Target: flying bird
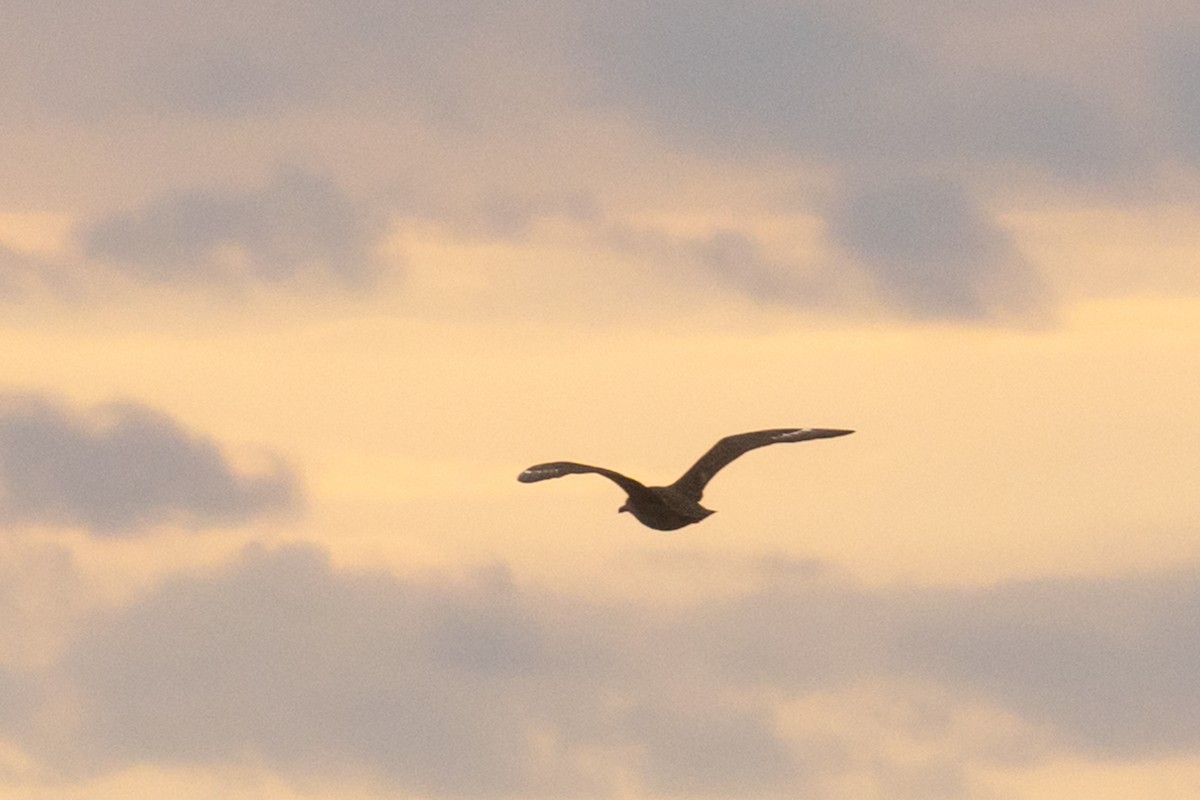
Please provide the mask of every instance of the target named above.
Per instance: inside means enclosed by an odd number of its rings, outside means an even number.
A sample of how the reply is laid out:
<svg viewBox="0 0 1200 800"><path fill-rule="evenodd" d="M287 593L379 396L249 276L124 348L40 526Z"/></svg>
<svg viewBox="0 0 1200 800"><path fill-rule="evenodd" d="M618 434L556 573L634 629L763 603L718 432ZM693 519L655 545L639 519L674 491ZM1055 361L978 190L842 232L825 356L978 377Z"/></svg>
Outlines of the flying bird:
<svg viewBox="0 0 1200 800"><path fill-rule="evenodd" d="M627 499L617 512L629 512L642 524L657 530L670 531L701 521L715 512L700 505L704 487L719 470L746 452L767 445L849 435L853 430L814 428L782 428L743 433L722 438L674 483L667 486L648 486L612 470L568 461L549 462L530 467L517 475L520 482L531 483L572 474L594 473L608 478L626 492Z"/></svg>

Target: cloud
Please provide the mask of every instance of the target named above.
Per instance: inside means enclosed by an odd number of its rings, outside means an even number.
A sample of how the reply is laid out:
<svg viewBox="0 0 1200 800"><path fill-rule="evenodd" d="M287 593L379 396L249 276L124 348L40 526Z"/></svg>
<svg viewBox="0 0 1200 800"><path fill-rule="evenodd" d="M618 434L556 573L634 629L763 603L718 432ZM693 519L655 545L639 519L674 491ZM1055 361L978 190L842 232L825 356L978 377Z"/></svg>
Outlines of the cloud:
<svg viewBox="0 0 1200 800"><path fill-rule="evenodd" d="M594 101L631 110L673 138L729 154L794 153L822 162L891 164L915 167L952 163L977 168L998 164L1030 166L1070 182L1113 176L1140 158L1114 99L1104 96L1104 87L1084 89L1046 67L1012 55L951 51L936 37L941 27L899 25L883 3L852 6L821 3L767 3L741 4L668 2L651 5L629 3L585 18L587 57L593 68L590 85ZM981 41L987 33L986 11L960 14L959 28L979 27Z"/></svg>
<svg viewBox="0 0 1200 800"><path fill-rule="evenodd" d="M83 413L68 409L43 396L9 394L0 398L0 517L7 525L40 524L83 526L98 536L126 536L143 532L154 525L178 523L194 527L237 524L264 513L294 508L300 500L297 477L281 464L259 474L241 474L231 465L215 441L189 432L164 413L133 403L111 403Z"/></svg>
<svg viewBox="0 0 1200 800"><path fill-rule="evenodd" d="M493 191L479 195L470 208L455 212L445 209L440 210L440 215L451 219L460 230L493 239L516 238L527 235L537 220L545 219L563 219L578 223L595 223L600 216L595 197L583 192L521 194L504 191Z"/></svg>
<svg viewBox="0 0 1200 800"><path fill-rule="evenodd" d="M543 704L574 706L574 687L558 685L556 658L526 603L501 574L461 587L410 585L380 573L335 574L323 554L304 546L271 552L250 548L241 560L216 573L171 579L145 600L102 621L67 657L64 670L83 696L85 714L75 757L88 764L117 765L145 760L234 762L249 751L284 773L320 778L326 769L336 773L365 768L388 781L422 794L486 796L508 794L534 786L573 794L589 784L585 775L572 774L569 783L557 785L555 769L577 772L557 763L554 731L539 724Z"/></svg>
<svg viewBox="0 0 1200 800"><path fill-rule="evenodd" d="M334 571L323 552L303 545L268 551L255 545L222 569L171 578L140 601L90 621L51 680L79 702L78 727L70 741L31 733L21 744L68 776L137 763L234 763L247 756L306 784L360 773L395 789L431 796L609 795L627 770L653 790L676 796L740 795L773 796L803 782L793 749L779 739L768 703L679 676L679 660L651 646L651 661L643 661L641 635L652 633L616 610L563 602L514 586L504 569L490 570L462 583L409 582L375 571Z"/></svg>
<svg viewBox="0 0 1200 800"><path fill-rule="evenodd" d="M79 701L73 737L44 737L26 720L21 745L65 774L83 775L138 763L230 763L249 758L287 777L312 782L358 774L398 790L432 796L605 795L624 781L665 796L818 796L850 767L854 732L786 727L783 707L823 697L852 705L861 691L881 692L885 715L902 717L892 734L956 748L914 772L912 763L875 768L897 784L932 781L963 797L970 767L1066 753L1129 759L1200 751L1200 704L1193 687L1199 647L1200 576L1193 570L1125 578L1045 580L978 588L863 588L820 570L774 571L755 589L673 610L619 600L600 603L516 585L501 567L466 580L404 579L376 571L334 569L318 548L296 545L270 550L253 545L224 567L173 576L142 598L88 621L46 681ZM985 708L986 726L953 727L959 709ZM1000 735L1006 714L1026 724ZM898 714L899 707L934 709Z"/></svg>
<svg viewBox="0 0 1200 800"><path fill-rule="evenodd" d="M922 317L981 318L998 309L1024 313L1045 301L1044 293L1030 265L1020 254L1008 233L997 227L962 187L950 180L926 178L896 181L872 179L852 181L828 217L829 235L871 274L880 293L894 305Z"/></svg>
<svg viewBox="0 0 1200 800"><path fill-rule="evenodd" d="M741 231L720 230L706 236L692 237L673 235L659 229L622 225L610 225L601 233L600 240L603 245L622 255L634 256L675 272L694 283L699 279L722 288L734 291L759 301L784 302L793 301L801 305L812 304L816 298L804 294L801 281L794 274L797 270L791 265L772 262L764 254L762 244L754 237Z"/></svg>
<svg viewBox="0 0 1200 800"><path fill-rule="evenodd" d="M628 739L644 753L642 777L648 792L670 796L771 797L802 789L806 782L802 765L790 746L780 737L771 714L758 705L744 708L731 701L707 702L669 691L658 697L646 697L622 720Z"/></svg>
<svg viewBox="0 0 1200 800"><path fill-rule="evenodd" d="M160 5L135 2L114 2L101 14L64 18L58 5L21 2L2 36L11 66L25 72L29 81L9 96L23 99L25 107L87 118L135 112L210 114L228 116L255 109L278 108L278 99L306 77L299 69L303 61L277 45L258 48L218 2L206 16L197 4L171 1ZM30 42L38 42L46 58L38 59ZM124 35L124 46L116 47L116 37Z"/></svg>
<svg viewBox="0 0 1200 800"><path fill-rule="evenodd" d="M1181 190L1176 150L1195 151L1196 81L1194 35L1166 36L1172 25L1191 31L1178 12L1130 15L1113 5L1054 4L1001 18L981 4L935 4L918 11L883 0L866 4L796 3L629 3L584 17L587 98L656 130L669 145L702 153L713 161L827 172L841 204L828 220L835 238L870 274L889 305L919 317L983 320L1036 314L1054 303L991 209L1044 203L1049 189L1055 203L1072 196L1143 203ZM829 206L817 192L811 192L812 207ZM896 181L894 176L937 176Z"/></svg>
<svg viewBox="0 0 1200 800"><path fill-rule="evenodd" d="M596 242L622 256L631 257L649 264L659 274L690 288L709 288L736 293L757 303L802 309L851 307L863 300L862 281L803 253L776 256L757 235L742 230L722 228L697 236L679 235L651 227L609 223L597 233Z"/></svg>
<svg viewBox="0 0 1200 800"><path fill-rule="evenodd" d="M624 4L617 13L598 13L586 19L588 53L595 61L595 93L600 100L637 109L667 131L702 140L755 148L770 144L831 147L843 135L852 131L857 139L868 127L873 80L892 82L913 72L914 66L897 47L871 47L865 32L833 13L812 5L774 3L733 6L710 2L670 3L652 5Z"/></svg>
<svg viewBox="0 0 1200 800"><path fill-rule="evenodd" d="M547 217L588 225L600 237L609 219L644 225L650 208L695 215L690 185L727 186L766 212L783 182L803 184L805 212L826 206L826 191L842 198L841 225L865 193L886 191L887 181L864 181L862 175L937 175L970 228L957 243L941 235L931 264L916 263L903 248L889 254L861 233L841 239L893 306L920 317L985 319L1052 305L998 222L998 212L1084 200L1149 204L1193 194L1179 159L1196 161L1195 22L1161 1L1137 13L1117 2L1029 4L1003 16L984 3L932 3L915 10L889 0L862 3L796 2L543 3L518 9L465 0L451 4L284 2L267 13L232 3L118 1L97 18L77 14L65 23L57 5L23 2L0 36L2 98L56 157L63 119L103 166L79 159L78 207L177 181L184 187L115 213L90 215L81 239L85 253L151 283L293 282L308 273L357 286L371 276L382 233L373 209L347 196L343 187L368 185L374 199L411 176L418 197L397 199L394 217L438 223L434 234L519 239ZM807 306L811 294L851 295L836 278L842 263L823 268L821 282L770 247L756 252L752 235L731 231L700 240L691 255L701 275L755 300ZM111 172L115 157L149 118L170 120L127 181ZM329 176L283 172L264 186L228 189L246 169L281 159L302 164L335 164ZM969 251L962 266L947 261L955 246ZM930 237L919 219L908 238ZM212 176L215 187L196 187L197 175Z"/></svg>
<svg viewBox="0 0 1200 800"><path fill-rule="evenodd" d="M888 309L914 318L981 321L1030 319L1050 304L1047 291L1008 233L993 223L956 184L944 181L912 180L876 184L861 181L842 193L826 212L827 252L773 255L755 234L724 228L702 236L677 236L658 230L615 225L605 229L599 240L614 251L644 259L690 285L706 285L737 293L756 302L799 309L851 309L868 305L877 297Z"/></svg>
<svg viewBox="0 0 1200 800"><path fill-rule="evenodd" d="M34 260L3 245L0 245L0 299L8 299L22 292L34 267Z"/></svg>
<svg viewBox="0 0 1200 800"><path fill-rule="evenodd" d="M20 690L20 682L15 671L0 664L0 730L4 730L12 721L30 712L29 704L24 701L23 694Z"/></svg>
<svg viewBox="0 0 1200 800"><path fill-rule="evenodd" d="M495 58L490 74L477 58L494 36L511 48L526 42L555 17L557 9L547 4L532 26L524 21L528 15L474 0L456 0L434 6L418 2L365 0L349 3L283 1L266 12L225 0L209 3L179 0L150 4L136 0L119 0L108 5L104 14L64 17L56 4L21 3L0 37L11 74L24 74L5 94L21 101L21 109L86 120L145 115L223 122L265 118L298 109L335 108L344 111L387 100L405 113L426 113L448 124L465 124L492 102L474 87L481 82L502 94L515 88L495 79L506 66Z"/></svg>
<svg viewBox="0 0 1200 800"><path fill-rule="evenodd" d="M1170 32L1159 39L1155 71L1162 94L1161 101L1165 111L1168 139L1184 160L1193 167L1200 165L1200 78L1197 73L1200 68L1200 27L1193 24Z"/></svg>
<svg viewBox="0 0 1200 800"><path fill-rule="evenodd" d="M798 298L810 305L821 299L814 286L805 291L795 268L771 262L764 254L758 240L740 232L724 230L707 237L690 242L688 247L700 265L726 283L759 300L785 301Z"/></svg>
<svg viewBox="0 0 1200 800"><path fill-rule="evenodd" d="M156 115L221 121L270 118L297 109L350 113L384 105L460 130L487 129L498 120L606 108L655 127L673 140L717 149L724 157L780 151L844 163L875 159L914 166L950 161L975 165L1018 162L1070 182L1094 180L1144 161L1136 131L1150 121L1128 113L1116 80L1079 80L1095 60L1115 56L1123 78L1139 69L1138 55L1164 46L1144 29L1177 27L1179 12L1151 14L1124 26L1113 4L1057 4L999 18L983 4L931 4L929 9L895 9L889 0L861 4L756 2L548 3L521 10L468 0L432 5L410 2L283 2L268 14L226 1L203 4L182 0L157 4L124 0L107 5L104 16L64 19L53 4L22 3L0 36L12 85L2 94L30 107L81 117ZM1026 25L1013 35L1041 36L1046 48L1061 44L1064 30L1074 48L1051 59L1036 58L1020 47L997 47L1015 18ZM1111 33L1099 54L1092 38L1075 34L1082 27ZM947 35L947 17L964 37Z"/></svg>
<svg viewBox="0 0 1200 800"><path fill-rule="evenodd" d="M0 244L0 302L7 301L25 300L38 293L48 293L58 296L69 296L69 284L66 280L67 272L61 264L55 263L38 256L20 252Z"/></svg>
<svg viewBox="0 0 1200 800"><path fill-rule="evenodd" d="M239 136L243 117L277 132L302 161L307 147L347 154L339 163L386 185L415 161L424 183L480 197L458 200L461 226L494 238L519 235L546 213L594 219L574 181L589 173L569 156L527 152L563 126L588 133L619 120L637 132L653 127L672 148L700 149L712 161L766 164L785 174L817 168L946 175L974 209L994 207L989 190L1045 189L1045 179L1080 190L1151 176L1163 156L1158 128L1180 116L1185 137L1191 86L1185 47L1171 49L1150 21L1118 28L1108 3L1096 11L1069 4L1025 8L1014 22L979 3L897 13L888 0L864 4L776 3L541 4L534 10L497 9L470 0L432 9L418 3L283 3L286 12L249 12L229 2L148 4L121 0L101 18L63 26L56 12L29 2L0 42L21 85L11 88L34 105L62 104L70 114L173 117L185 139ZM302 172L255 189L187 189L158 196L140 209L101 217L83 232L86 252L149 281L176 283L239 280L290 281L306 270L352 283L367 276L379 230L362 207L346 198L333 181ZM1017 24L1051 48L1061 31L1086 27L1090 34L1052 58L1040 58L1005 34ZM395 131L405 146L390 154L332 123L358 112L370 117L372 130ZM760 299L773 273L752 261L742 277L723 267L732 287ZM449 159L428 141L460 141L436 134L450 126L484 156ZM1093 28L1114 32L1115 65L1096 73ZM951 277L931 302L967 307L970 291ZM255 139L237 157L259 164L278 149ZM520 191L479 189L513 184L512 169L527 157L545 170L519 168ZM314 120L312 140L298 141L291 131ZM1160 58L1135 59L1135 44ZM930 301L892 292L892 299Z"/></svg>
<svg viewBox="0 0 1200 800"><path fill-rule="evenodd" d="M106 262L135 277L149 282L187 285L236 284L252 280L278 285L312 275L329 277L353 287L369 280L374 272L375 248L383 229L369 214L344 196L329 179L301 171L285 169L261 189L248 191L197 189L172 192L155 198L137 212L118 214L100 220L87 227L81 235L87 257Z"/></svg>
<svg viewBox="0 0 1200 800"><path fill-rule="evenodd" d="M36 307L38 301L49 301L69 304L81 300L86 295L84 273L77 261L73 259L20 252L0 244L0 303L7 304L6 313L15 314L21 306L28 308Z"/></svg>
<svg viewBox="0 0 1200 800"><path fill-rule="evenodd" d="M17 537L0 537L0 665L25 668L52 662L83 611L86 584L77 572L71 554L64 547L29 542Z"/></svg>
<svg viewBox="0 0 1200 800"><path fill-rule="evenodd" d="M1106 580L1029 581L942 600L938 609L911 626L899 643L899 661L922 674L986 696L1030 720L1051 725L1061 732L1070 746L1099 757L1151 756L1200 750L1200 699L1192 689L1200 660L1200 574L1182 570L1172 574Z"/></svg>

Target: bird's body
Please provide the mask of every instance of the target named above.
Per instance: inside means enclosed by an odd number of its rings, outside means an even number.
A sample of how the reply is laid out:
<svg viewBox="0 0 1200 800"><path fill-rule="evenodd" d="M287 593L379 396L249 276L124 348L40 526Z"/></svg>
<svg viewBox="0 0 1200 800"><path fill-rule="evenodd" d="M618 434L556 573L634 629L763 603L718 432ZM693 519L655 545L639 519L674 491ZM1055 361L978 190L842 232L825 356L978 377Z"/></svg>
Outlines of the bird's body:
<svg viewBox="0 0 1200 800"><path fill-rule="evenodd" d="M849 435L852 430L812 428L786 428L758 431L728 436L719 441L673 484L666 486L648 486L609 469L566 461L550 462L533 466L519 474L518 480L527 483L560 477L567 474L592 473L602 475L620 486L629 497L619 511L627 511L647 527L664 531L675 530L701 521L715 512L700 505L704 487L719 470L747 451L772 444Z"/></svg>

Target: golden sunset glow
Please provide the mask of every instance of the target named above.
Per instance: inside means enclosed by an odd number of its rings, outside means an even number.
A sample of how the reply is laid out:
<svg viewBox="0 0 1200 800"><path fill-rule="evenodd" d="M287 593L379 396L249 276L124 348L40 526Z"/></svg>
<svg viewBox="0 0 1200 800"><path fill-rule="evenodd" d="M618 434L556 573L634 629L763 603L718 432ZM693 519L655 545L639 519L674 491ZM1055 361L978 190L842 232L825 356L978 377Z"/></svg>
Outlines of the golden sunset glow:
<svg viewBox="0 0 1200 800"><path fill-rule="evenodd" d="M1175 4L984 8L817 3L275 4L120 2L96 18L73 8L19 1L0 28L3 126L0 203L0 798L685 798L1192 798L1200 794L1197 609L1200 535L1200 15ZM605 466L651 485L668 485L723 435L786 426L854 429L854 435L754 450L723 469L703 492L710 519L664 534L619 513L623 491L595 474L521 485L518 472L556 459Z"/></svg>

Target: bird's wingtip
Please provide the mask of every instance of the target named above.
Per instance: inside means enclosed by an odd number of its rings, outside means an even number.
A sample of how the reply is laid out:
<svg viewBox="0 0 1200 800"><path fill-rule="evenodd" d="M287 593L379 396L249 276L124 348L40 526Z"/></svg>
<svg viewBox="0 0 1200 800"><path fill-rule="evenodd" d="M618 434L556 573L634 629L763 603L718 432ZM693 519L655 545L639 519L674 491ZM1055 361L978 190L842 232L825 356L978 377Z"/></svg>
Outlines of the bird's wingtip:
<svg viewBox="0 0 1200 800"><path fill-rule="evenodd" d="M778 441L799 441L811 439L825 438L829 438L853 434L855 430L845 429L809 428L797 428L781 433L777 438Z"/></svg>
<svg viewBox="0 0 1200 800"><path fill-rule="evenodd" d="M543 480L560 475L562 473L552 464L543 464L533 466L524 470L517 476L517 480L523 483L530 483Z"/></svg>

